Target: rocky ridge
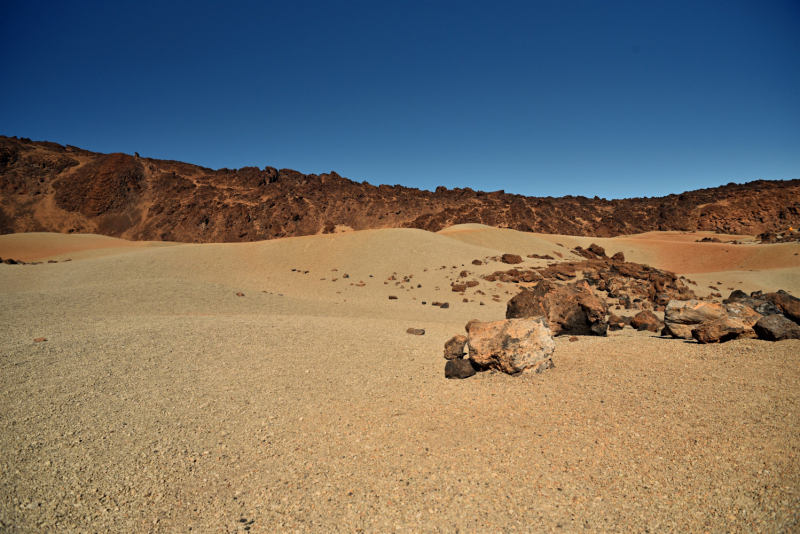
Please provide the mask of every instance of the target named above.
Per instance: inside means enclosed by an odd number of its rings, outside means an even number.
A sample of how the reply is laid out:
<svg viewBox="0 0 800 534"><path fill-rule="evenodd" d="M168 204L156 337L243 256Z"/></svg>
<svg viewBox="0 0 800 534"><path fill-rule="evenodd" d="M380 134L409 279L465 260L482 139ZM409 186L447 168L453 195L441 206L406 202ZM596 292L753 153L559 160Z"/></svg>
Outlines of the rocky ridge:
<svg viewBox="0 0 800 534"><path fill-rule="evenodd" d="M800 181L757 181L660 197L613 200L579 197L547 198L439 187L433 192L405 187L352 182L334 172L317 175L270 167L214 170L176 161L159 160L123 154L99 154L71 146L0 136L0 234L35 231L94 233L134 240L165 240L183 242L238 242L376 228L415 228L436 231L455 224L476 223L531 232L608 237L656 230L709 231L751 235L770 233L779 234L800 223Z"/></svg>

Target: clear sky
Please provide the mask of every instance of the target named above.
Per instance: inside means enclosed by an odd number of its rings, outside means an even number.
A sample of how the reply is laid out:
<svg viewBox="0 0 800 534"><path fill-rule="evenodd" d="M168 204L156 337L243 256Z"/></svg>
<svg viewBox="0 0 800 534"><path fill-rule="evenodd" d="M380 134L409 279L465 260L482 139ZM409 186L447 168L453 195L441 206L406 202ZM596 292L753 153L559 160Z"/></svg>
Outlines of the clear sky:
<svg viewBox="0 0 800 534"><path fill-rule="evenodd" d="M494 1L242 2L158 1L50 2L0 0L0 134L69 144L100 152L138 152L143 156L184 161L210 167L272 166L319 174L333 170L353 180L432 189L439 185L540 196L582 195L609 198L656 196L750 180L800 178L800 2L678 1L554 1L504 2Z"/></svg>

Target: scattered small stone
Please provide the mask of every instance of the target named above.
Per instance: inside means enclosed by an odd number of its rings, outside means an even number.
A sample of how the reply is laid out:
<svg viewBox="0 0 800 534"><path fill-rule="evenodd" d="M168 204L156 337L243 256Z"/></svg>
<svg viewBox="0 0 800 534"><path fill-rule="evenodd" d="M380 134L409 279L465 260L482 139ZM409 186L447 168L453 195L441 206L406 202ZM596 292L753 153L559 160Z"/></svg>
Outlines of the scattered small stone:
<svg viewBox="0 0 800 534"><path fill-rule="evenodd" d="M576 342L578 341L578 337L574 336L571 336L569 339L570 342Z"/></svg>
<svg viewBox="0 0 800 534"><path fill-rule="evenodd" d="M244 294L240 292L238 292L237 291L236 296L240 297L244 297Z"/></svg>
<svg viewBox="0 0 800 534"><path fill-rule="evenodd" d="M420 335L420 336L425 334L425 329L408 328L406 333L408 334L415 335Z"/></svg>
<svg viewBox="0 0 800 534"><path fill-rule="evenodd" d="M44 337L34 338L34 342L44 342L48 340Z"/></svg>
<svg viewBox="0 0 800 534"><path fill-rule="evenodd" d="M387 298L390 300L397 300L398 298L397 296L391 295Z"/></svg>

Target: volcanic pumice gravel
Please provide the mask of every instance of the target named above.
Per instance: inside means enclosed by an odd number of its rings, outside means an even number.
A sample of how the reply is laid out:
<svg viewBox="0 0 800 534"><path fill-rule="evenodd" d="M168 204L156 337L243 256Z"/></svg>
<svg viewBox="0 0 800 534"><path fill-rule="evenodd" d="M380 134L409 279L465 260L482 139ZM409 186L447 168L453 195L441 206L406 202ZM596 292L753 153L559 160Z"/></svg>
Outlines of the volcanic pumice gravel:
<svg viewBox="0 0 800 534"><path fill-rule="evenodd" d="M136 252L106 262L114 268L104 280L96 259L32 267L0 266L0 523L6 532L505 532L793 532L800 522L800 341L770 342L751 340L704 346L626 329L604 337L556 338L555 369L515 377L485 372L463 381L444 379L443 345L471 318L502 318L504 305L455 304L447 310L411 303L405 291L395 305L386 299L381 280L366 287L375 296L344 304L318 300L287 285L249 286L157 276L165 257ZM421 298L435 301L433 271L396 267L422 281ZM424 337L407 335L410 327L426 329ZM367 279L364 275L348 265L350 277Z"/></svg>

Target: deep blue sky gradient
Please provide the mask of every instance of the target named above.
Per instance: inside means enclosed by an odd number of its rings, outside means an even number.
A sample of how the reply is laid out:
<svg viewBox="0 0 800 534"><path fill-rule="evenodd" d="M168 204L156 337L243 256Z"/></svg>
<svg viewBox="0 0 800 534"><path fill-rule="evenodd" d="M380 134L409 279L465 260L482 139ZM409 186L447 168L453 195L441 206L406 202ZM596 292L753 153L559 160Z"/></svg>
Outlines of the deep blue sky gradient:
<svg viewBox="0 0 800 534"><path fill-rule="evenodd" d="M800 178L800 2L565 1L561 2L378 1L362 2L45 2L0 0L0 134L59 142L101 152L139 152L142 156L185 161L213 168L253 166L289 167L306 173L337 172L353 180L432 189L439 185L542 196L580 195L613 198L662 195L732 182Z"/></svg>

